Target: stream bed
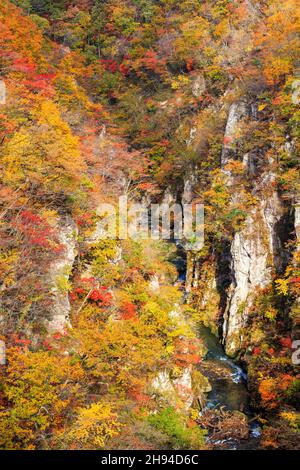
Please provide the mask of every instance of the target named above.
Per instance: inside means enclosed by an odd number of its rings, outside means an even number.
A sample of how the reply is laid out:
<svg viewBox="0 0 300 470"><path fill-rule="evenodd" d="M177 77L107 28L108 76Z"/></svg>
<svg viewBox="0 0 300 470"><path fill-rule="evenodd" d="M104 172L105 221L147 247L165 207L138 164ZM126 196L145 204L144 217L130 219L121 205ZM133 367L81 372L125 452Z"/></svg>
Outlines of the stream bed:
<svg viewBox="0 0 300 470"><path fill-rule="evenodd" d="M226 355L217 337L211 333L210 329L201 324L199 331L199 337L205 345L208 351L201 364L200 369L208 378L212 387L212 391L208 394L205 409L223 409L227 411L239 411L243 413L248 417L250 430L249 438L238 441L233 439L229 439L225 441L215 442L208 440L213 443L215 448L226 449L257 449L259 445L261 431L259 425L255 419L249 403L250 399L247 387L247 376L241 367L240 367Z"/></svg>
<svg viewBox="0 0 300 470"><path fill-rule="evenodd" d="M249 425L249 438L241 440L228 439L219 442L211 440L209 435L208 442L213 443L215 449L246 450L254 450L259 448L261 433L261 429L259 424L255 419L255 415L250 406L250 396L247 387L247 374L242 368L226 355L222 346L218 338L213 334L209 328L202 324L199 326L198 335L206 347L208 351L206 355L202 360L199 370L208 378L212 389L207 395L205 409L223 409L226 411L239 411L243 413L247 416ZM185 302L189 294L185 291L186 275L186 260L184 254L184 250L177 246L178 256L175 263L178 273L177 283L181 286L184 292L183 297L183 302Z"/></svg>

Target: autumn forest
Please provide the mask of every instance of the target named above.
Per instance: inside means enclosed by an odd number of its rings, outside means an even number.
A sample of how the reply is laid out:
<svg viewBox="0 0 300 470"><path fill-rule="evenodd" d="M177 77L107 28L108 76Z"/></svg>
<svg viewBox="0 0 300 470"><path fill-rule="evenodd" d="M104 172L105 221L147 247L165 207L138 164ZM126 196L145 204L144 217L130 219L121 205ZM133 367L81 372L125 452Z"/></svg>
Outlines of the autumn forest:
<svg viewBox="0 0 300 470"><path fill-rule="evenodd" d="M300 81L300 10L297 0L1 0L0 9L0 450L228 450L299 450L300 418L300 183L299 169ZM192 250L187 240L147 238L103 237L100 204L115 204L125 194L130 203L204 205L204 245Z"/></svg>

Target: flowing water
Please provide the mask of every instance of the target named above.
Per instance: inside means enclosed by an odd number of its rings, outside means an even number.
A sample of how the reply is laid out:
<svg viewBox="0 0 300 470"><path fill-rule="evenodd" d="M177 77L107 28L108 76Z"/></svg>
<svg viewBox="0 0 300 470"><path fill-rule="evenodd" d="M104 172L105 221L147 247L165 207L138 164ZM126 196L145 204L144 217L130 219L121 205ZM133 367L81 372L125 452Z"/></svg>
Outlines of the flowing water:
<svg viewBox="0 0 300 470"><path fill-rule="evenodd" d="M249 393L247 389L247 376L243 369L231 360L225 353L217 337L211 333L210 329L201 324L199 331L199 336L208 349L207 355L203 360L203 367L212 387L212 391L207 396L206 408L211 409L217 409L222 407L226 410L231 411L237 410L242 412L249 418L250 434L249 439L237 442L233 440L231 441L216 443L222 445L226 444L225 447L231 449L255 449L259 447L260 431L260 425L255 421L253 413L249 404Z"/></svg>
<svg viewBox="0 0 300 470"><path fill-rule="evenodd" d="M211 409L218 409L222 408L229 411L239 411L243 413L247 416L249 421L250 435L248 439L241 441L227 440L227 442L220 442L220 448L224 448L224 444L226 449L257 449L259 446L261 431L259 424L254 418L254 414L250 406L250 397L247 388L247 375L244 370L226 355L222 346L218 338L204 325L200 325L199 330L199 337L205 345L208 351L202 363L202 371L207 377L212 387L212 391L207 395L206 408ZM186 262L179 249L179 255L175 263L178 271L178 277L177 282L181 285L183 290L186 279ZM183 302L185 302L187 297L186 291L183 296Z"/></svg>
<svg viewBox="0 0 300 470"><path fill-rule="evenodd" d="M204 361L209 361L218 369L223 371L222 376L217 376L215 379L211 378L213 390L209 394L206 407L213 408L221 404L231 411L238 410L243 412L247 411L248 407L249 396L246 386L246 382L247 376L243 370L231 360L227 357L218 339L211 332L208 328L202 325L199 332L199 336L207 347L208 351Z"/></svg>

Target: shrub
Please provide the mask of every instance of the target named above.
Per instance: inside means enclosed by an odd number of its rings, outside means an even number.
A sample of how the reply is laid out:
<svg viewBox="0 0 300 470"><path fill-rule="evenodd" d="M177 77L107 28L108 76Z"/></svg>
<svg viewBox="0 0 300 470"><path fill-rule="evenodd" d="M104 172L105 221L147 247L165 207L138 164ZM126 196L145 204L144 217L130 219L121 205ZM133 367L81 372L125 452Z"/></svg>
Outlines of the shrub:
<svg viewBox="0 0 300 470"><path fill-rule="evenodd" d="M174 448L185 449L199 449L203 448L206 431L204 431L197 427L193 427L189 428L187 425L187 418L177 413L173 407L168 407L155 414L150 416L148 420L152 426L169 436L171 446Z"/></svg>

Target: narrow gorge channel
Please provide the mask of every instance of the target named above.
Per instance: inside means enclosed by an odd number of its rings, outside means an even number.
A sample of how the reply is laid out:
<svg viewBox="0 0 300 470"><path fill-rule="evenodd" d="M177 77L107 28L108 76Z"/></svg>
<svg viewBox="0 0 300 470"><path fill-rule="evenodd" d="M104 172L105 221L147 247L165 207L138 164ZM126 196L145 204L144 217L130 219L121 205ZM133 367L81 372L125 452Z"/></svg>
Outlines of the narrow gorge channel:
<svg viewBox="0 0 300 470"><path fill-rule="evenodd" d="M182 453L205 452L197 463L205 465L206 451L230 450L230 466L240 450L272 450L278 465L277 451L300 450L300 41L300 11L297 0L121 0L0 0L0 450L61 450L118 452L133 451ZM223 466L228 452L220 452Z"/></svg>
<svg viewBox="0 0 300 470"><path fill-rule="evenodd" d="M219 338L206 326L202 322L198 326L198 336L201 341L207 350L207 352L198 367L199 371L208 379L211 386L211 391L206 394L205 402L199 405L203 407L200 412L200 416L208 410L217 410L221 412L225 412L242 413L247 418L249 429L249 433L247 437L243 439L237 439L230 437L223 439L214 439L210 432L208 433L207 442L213 445L214 449L241 450L254 450L259 448L261 433L261 427L256 418L255 412L251 407L246 371L226 354ZM180 283L183 291L184 291L183 302L187 302L188 294L186 290L186 262L183 255L179 249L179 262L177 259L178 278L177 283Z"/></svg>
<svg viewBox="0 0 300 470"><path fill-rule="evenodd" d="M212 442L216 448L225 449L255 449L259 446L260 431L260 427L256 420L250 405L250 397L247 388L247 375L243 369L229 358L225 353L217 337L204 325L200 325L199 330L199 336L207 348L208 351L199 367L209 380L213 391L208 393L205 407L208 409L222 409L234 412L242 412L247 416L249 425L249 437L240 441L230 438Z"/></svg>

